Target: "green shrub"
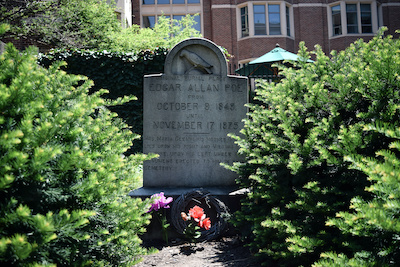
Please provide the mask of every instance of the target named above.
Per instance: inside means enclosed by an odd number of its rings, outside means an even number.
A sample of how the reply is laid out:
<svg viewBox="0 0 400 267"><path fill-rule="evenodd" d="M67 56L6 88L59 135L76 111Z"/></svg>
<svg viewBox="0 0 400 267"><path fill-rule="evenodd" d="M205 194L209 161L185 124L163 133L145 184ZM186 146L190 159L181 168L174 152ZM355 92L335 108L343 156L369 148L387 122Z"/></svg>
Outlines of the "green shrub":
<svg viewBox="0 0 400 267"><path fill-rule="evenodd" d="M343 158L357 154L366 157L374 157L374 152L386 147L392 140L379 132L363 132L364 125L376 122L399 124L400 87L399 40L394 40L389 36L383 39L382 34L367 43L359 40L340 53L332 52L331 57L326 56L318 46L315 51L316 61L310 64L303 61L297 63L299 70L282 67L282 73L286 78L276 84L262 83L258 89L256 99L260 104L249 105L251 111L242 131L244 137L235 137L240 147L240 151L246 158L246 162L234 164L231 168L242 176L238 181L241 187L251 189L243 203L243 207L237 215L236 225L244 228L243 232L252 237L251 248L268 263L277 263L281 266L309 266L319 259L321 253L329 251L351 255L354 248L350 244L359 245L369 241L371 237L357 236L330 226L327 220L335 217L338 212L349 210L350 200L356 196L368 201L375 196L363 190L369 183L366 173L348 167L350 163ZM301 58L308 59L309 54L301 43L299 53Z"/></svg>
<svg viewBox="0 0 400 267"><path fill-rule="evenodd" d="M108 99L115 99L119 97L133 95L139 98L135 101L131 101L117 106L110 107L110 110L117 113L128 125L132 127L133 131L141 135L143 132L143 75L148 74L163 73L164 62L168 51L160 48L153 51L147 50L136 54L130 53L122 53L102 51L74 50L53 50L46 54L40 54L39 61L40 64L47 67L56 61L64 61L68 64L61 69L71 74L84 75L94 81L94 85L90 90L90 94L104 88L110 91L101 97ZM142 140L137 140L126 154L136 153L142 151Z"/></svg>
<svg viewBox="0 0 400 267"><path fill-rule="evenodd" d="M69 75L59 69L62 63L55 64L46 69L37 65L36 51L33 47L22 53L9 44L5 53L0 56L0 260L2 265L25 266L36 264L45 266L49 265L72 266L91 265L124 266L133 263L143 251L140 245L141 241L138 236L149 222L149 215L145 214L148 206L139 199L132 199L126 195L130 190L140 186L140 165L147 156L140 154L127 157L122 156L138 136L133 134L117 115L109 111L105 106L121 104L133 99L129 98L106 101L100 97L104 90L88 95L89 88L94 84L82 76Z"/></svg>
<svg viewBox="0 0 400 267"><path fill-rule="evenodd" d="M157 17L157 21L152 28L142 28L138 25L134 24L130 27L123 29L120 31L114 31L109 37L112 41L98 46L97 49L105 49L107 50L124 52L129 51L134 51L136 52L151 49L149 50L154 50L160 47L171 49L179 42L188 38L195 37L201 37L201 33L193 27L196 23L195 18L198 14L191 15L187 14L178 20L173 18L162 15Z"/></svg>
<svg viewBox="0 0 400 267"><path fill-rule="evenodd" d="M379 122L374 125L365 126L365 131L377 131L384 134L389 137L394 139L387 149L381 150L376 153L376 157L365 157L358 155L349 156L347 159L353 163L352 168L358 169L366 173L372 184L364 189L374 195L373 200L366 200L358 196L354 197L351 201L351 212L340 212L336 214L336 218L329 219L327 224L336 226L342 231L357 237L362 237L365 242L353 242L348 244L351 251L348 255L342 254L337 254L331 251L322 254L324 259L315 264L315 266L336 266L340 265L351 266L396 266L400 265L400 219L399 215L400 209L400 160L399 156L400 146L400 128L391 124L381 125Z"/></svg>
<svg viewBox="0 0 400 267"><path fill-rule="evenodd" d="M2 0L0 8L0 23L8 23L11 27L10 31L4 33L4 37L29 40L46 47L81 48L92 48L106 47L114 43L113 36L121 32L121 23L117 18L115 10L115 4L105 0L48 0L24 1Z"/></svg>

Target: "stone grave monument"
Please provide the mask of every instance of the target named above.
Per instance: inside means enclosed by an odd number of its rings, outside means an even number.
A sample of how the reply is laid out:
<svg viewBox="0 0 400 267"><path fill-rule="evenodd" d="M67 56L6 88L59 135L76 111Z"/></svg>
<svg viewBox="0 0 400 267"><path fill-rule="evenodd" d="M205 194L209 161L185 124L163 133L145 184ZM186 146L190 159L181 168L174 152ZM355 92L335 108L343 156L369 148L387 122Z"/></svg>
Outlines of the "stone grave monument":
<svg viewBox="0 0 400 267"><path fill-rule="evenodd" d="M235 181L237 174L224 168L220 163L226 163L231 164L242 159L237 155L238 148L233 139L227 136L230 133L238 134L243 127L243 120L246 116L247 109L245 105L248 101L247 78L227 75L227 64L226 59L221 49L211 41L201 38L191 38L181 42L172 49L167 56L162 74L144 76L143 117L143 152L159 154L158 158L144 162L143 171L143 187L131 192L132 197L148 197L155 193L163 192L167 196L180 197L182 206L190 203L183 198L189 195L193 198L203 199L213 196L229 196L235 189ZM175 205L172 210L178 211L186 207L179 207ZM224 204L217 199L216 206Z"/></svg>

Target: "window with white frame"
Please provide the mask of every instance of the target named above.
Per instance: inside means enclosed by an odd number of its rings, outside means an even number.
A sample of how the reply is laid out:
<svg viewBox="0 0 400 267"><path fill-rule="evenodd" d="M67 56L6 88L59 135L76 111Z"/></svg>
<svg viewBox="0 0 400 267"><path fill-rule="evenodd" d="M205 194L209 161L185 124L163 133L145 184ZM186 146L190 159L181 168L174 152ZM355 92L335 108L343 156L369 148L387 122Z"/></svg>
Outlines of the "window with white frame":
<svg viewBox="0 0 400 267"><path fill-rule="evenodd" d="M168 18L180 20L186 15L188 14L192 15L197 14L199 15L194 16L194 21L197 23L192 27L201 32L202 26L202 6L200 0L140 0L141 22L141 27L148 27L152 28L157 22L159 17L163 15Z"/></svg>
<svg viewBox="0 0 400 267"><path fill-rule="evenodd" d="M192 27L202 33L202 15L203 9L201 4L201 0L140 0L140 13L142 14L141 19L140 25L144 28L153 28L157 22L159 17L163 15L167 18L181 20L185 16L189 14L193 16L195 14L199 14L193 17L196 23Z"/></svg>
<svg viewBox="0 0 400 267"><path fill-rule="evenodd" d="M172 4L200 4L200 0L142 0L142 4L145 5L155 5L156 3L159 5L167 5L171 3L172 1Z"/></svg>
<svg viewBox="0 0 400 267"><path fill-rule="evenodd" d="M143 16L143 27L146 28L153 28L155 24L157 21L158 16L154 15L149 15L151 16ZM194 16L194 21L196 22L193 26L193 28L200 32L201 32L201 21L200 14L199 16L198 14ZM164 17L168 18L172 18L171 17L175 20L179 21L187 15L178 15L172 14L174 15L165 15L164 13Z"/></svg>
<svg viewBox="0 0 400 267"><path fill-rule="evenodd" d="M249 7L245 6L241 8L240 7L241 25L241 37L245 37L249 36L249 31L248 14L248 8Z"/></svg>
<svg viewBox="0 0 400 267"><path fill-rule="evenodd" d="M240 37L257 36L276 35L291 36L292 21L291 18L292 7L283 2L250 2L245 5L238 8L238 16L240 16L240 33Z"/></svg>
<svg viewBox="0 0 400 267"><path fill-rule="evenodd" d="M340 5L336 5L331 7L332 19L332 29L333 35L338 35L342 34L342 30L341 19Z"/></svg>
<svg viewBox="0 0 400 267"><path fill-rule="evenodd" d="M377 32L379 24L379 12L381 12L376 2L356 2L358 3L341 1L334 4L329 7L330 15L330 24L331 36L337 36L351 34L372 34Z"/></svg>
<svg viewBox="0 0 400 267"><path fill-rule="evenodd" d="M286 24L287 36L291 36L290 31L291 33L290 28L290 11L288 6L285 6L286 12Z"/></svg>
<svg viewBox="0 0 400 267"><path fill-rule="evenodd" d="M350 33L358 33L358 28L357 9L357 4L346 4L346 10L347 28L347 32Z"/></svg>
<svg viewBox="0 0 400 267"><path fill-rule="evenodd" d="M281 28L280 9L280 5L278 4L268 4L268 13L269 31L269 35L281 35Z"/></svg>
<svg viewBox="0 0 400 267"><path fill-rule="evenodd" d="M254 27L255 35L266 35L266 22L265 5L255 5L253 6L254 14Z"/></svg>
<svg viewBox="0 0 400 267"><path fill-rule="evenodd" d="M364 33L372 33L372 18L371 5L369 4L360 4L360 8L361 24L361 32Z"/></svg>

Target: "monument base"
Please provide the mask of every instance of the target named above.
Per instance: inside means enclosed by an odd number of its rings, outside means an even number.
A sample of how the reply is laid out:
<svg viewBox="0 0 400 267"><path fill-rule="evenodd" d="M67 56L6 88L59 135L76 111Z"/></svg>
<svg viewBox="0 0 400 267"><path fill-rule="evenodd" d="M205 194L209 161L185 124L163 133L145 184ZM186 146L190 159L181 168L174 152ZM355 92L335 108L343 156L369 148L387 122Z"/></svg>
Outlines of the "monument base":
<svg viewBox="0 0 400 267"><path fill-rule="evenodd" d="M247 190L237 190L237 187L214 187L192 188L184 188L178 187L170 188L142 187L128 193L132 197L149 198L154 194L164 192L165 197L173 197L174 201L170 204L171 208L163 210L167 219L170 224L168 235L170 240L184 239L183 230L185 227L185 223L181 218L180 213L183 212L187 213L189 208L198 205L204 208L205 212L212 222L212 226L210 230L202 231L201 241L210 240L215 239L223 235L235 234L235 230L229 222L229 217L240 208L240 199L246 194ZM154 218L151 223L147 228L147 232L142 237L143 240L162 240L162 232L160 223Z"/></svg>
<svg viewBox="0 0 400 267"><path fill-rule="evenodd" d="M243 190L238 190L236 186L231 186L227 187L226 186L222 187L194 187L192 188L186 187L142 187L131 191L128 196L134 197L138 197L145 198L157 193L164 192L164 196L169 196L176 197L186 193L189 191L197 189L200 190L204 190L208 191L211 195L218 196L231 196L242 195L247 192Z"/></svg>

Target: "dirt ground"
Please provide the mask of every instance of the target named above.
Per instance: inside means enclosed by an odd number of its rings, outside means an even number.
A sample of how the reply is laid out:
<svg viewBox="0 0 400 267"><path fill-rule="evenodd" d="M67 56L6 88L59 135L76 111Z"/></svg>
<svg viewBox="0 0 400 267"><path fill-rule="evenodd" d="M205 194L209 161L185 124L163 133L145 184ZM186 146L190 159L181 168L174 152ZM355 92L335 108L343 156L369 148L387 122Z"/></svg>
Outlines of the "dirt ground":
<svg viewBox="0 0 400 267"><path fill-rule="evenodd" d="M163 246L159 243L145 243L146 246L158 248L159 252L144 256L143 261L134 267L164 266L162 267L199 267L218 266L241 267L255 267L260 266L250 252L239 239L238 237L223 237L218 240L199 243L192 245L188 243L178 240L173 241L169 246Z"/></svg>

